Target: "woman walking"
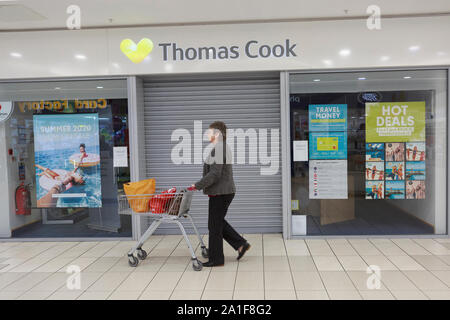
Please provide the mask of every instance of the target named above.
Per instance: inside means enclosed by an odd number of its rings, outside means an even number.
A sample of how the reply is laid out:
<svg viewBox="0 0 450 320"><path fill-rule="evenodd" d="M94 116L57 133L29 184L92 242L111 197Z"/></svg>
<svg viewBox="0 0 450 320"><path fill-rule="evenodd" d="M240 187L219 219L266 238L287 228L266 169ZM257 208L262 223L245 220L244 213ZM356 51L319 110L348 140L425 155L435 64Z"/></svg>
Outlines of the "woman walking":
<svg viewBox="0 0 450 320"><path fill-rule="evenodd" d="M201 180L191 186L198 190L202 190L209 198L208 220L209 240L209 260L202 265L207 267L224 266L223 238L238 252L238 261L250 247L250 244L238 233L234 229L225 219L229 205L230 205L235 195L235 184L234 184L230 152L226 144L226 132L227 128L224 122L216 121L209 126L208 137L214 147L204 163L203 170L203 176Z"/></svg>

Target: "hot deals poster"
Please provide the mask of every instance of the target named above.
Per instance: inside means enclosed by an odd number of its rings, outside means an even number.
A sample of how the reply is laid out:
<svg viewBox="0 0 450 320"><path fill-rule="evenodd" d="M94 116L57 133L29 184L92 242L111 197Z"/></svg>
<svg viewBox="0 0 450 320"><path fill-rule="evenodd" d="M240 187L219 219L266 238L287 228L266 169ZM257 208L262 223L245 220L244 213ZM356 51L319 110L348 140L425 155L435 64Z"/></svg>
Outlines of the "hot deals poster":
<svg viewBox="0 0 450 320"><path fill-rule="evenodd" d="M365 170L366 184L366 199L425 199L426 190L425 133L425 102L392 102L366 103L366 166Z"/></svg>
<svg viewBox="0 0 450 320"><path fill-rule="evenodd" d="M310 156L309 169L309 195L310 199L348 199L347 178L347 104L313 104L309 106L309 152Z"/></svg>
<svg viewBox="0 0 450 320"><path fill-rule="evenodd" d="M68 115L33 115L34 129L35 161L38 207L88 207L93 208L102 206L101 185L99 129L98 114L72 114Z"/></svg>

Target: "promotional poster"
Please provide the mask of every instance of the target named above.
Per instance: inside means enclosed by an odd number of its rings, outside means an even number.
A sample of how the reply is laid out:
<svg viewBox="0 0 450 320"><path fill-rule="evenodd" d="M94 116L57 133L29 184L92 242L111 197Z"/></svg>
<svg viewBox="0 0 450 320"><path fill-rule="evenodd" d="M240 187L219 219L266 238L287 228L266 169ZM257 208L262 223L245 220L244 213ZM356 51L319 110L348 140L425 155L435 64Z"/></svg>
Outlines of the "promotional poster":
<svg viewBox="0 0 450 320"><path fill-rule="evenodd" d="M366 142L400 142L425 141L425 101L418 102L389 102L365 103L366 111Z"/></svg>
<svg viewBox="0 0 450 320"><path fill-rule="evenodd" d="M93 208L102 207L100 159L99 126L98 113L84 114L46 115L33 115L34 129L34 136L37 203L37 207L86 207Z"/></svg>

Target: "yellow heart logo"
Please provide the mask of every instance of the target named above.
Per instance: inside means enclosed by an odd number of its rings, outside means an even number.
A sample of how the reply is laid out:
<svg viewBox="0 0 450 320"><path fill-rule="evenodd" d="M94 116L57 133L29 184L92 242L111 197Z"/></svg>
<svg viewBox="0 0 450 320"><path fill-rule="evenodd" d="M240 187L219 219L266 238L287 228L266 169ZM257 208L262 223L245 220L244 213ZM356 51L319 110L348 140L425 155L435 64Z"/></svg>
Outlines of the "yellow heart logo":
<svg viewBox="0 0 450 320"><path fill-rule="evenodd" d="M120 47L121 51L134 63L136 64L141 62L150 54L153 49L153 43L149 38L144 38L139 41L140 42L136 45L134 41L130 39L125 39L121 42Z"/></svg>

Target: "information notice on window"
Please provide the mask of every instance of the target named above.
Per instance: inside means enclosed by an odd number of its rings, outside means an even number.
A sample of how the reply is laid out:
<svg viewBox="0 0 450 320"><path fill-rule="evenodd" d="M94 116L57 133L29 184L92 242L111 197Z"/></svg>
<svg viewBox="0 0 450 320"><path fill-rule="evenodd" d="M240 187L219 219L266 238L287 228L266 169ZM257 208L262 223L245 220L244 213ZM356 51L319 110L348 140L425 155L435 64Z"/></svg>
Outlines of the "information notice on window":
<svg viewBox="0 0 450 320"><path fill-rule="evenodd" d="M347 176L347 160L310 160L309 165L309 199L348 199Z"/></svg>

